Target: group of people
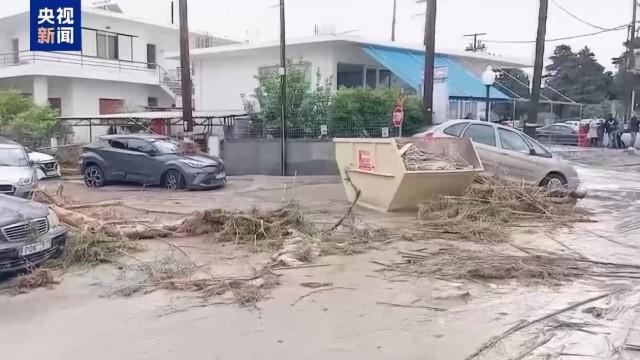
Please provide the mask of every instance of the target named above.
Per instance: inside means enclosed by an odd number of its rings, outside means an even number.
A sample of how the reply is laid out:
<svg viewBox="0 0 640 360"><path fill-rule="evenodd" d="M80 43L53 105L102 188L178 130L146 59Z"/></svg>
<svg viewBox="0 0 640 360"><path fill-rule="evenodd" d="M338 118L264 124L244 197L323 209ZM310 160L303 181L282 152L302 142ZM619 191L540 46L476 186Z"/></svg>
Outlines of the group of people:
<svg viewBox="0 0 640 360"><path fill-rule="evenodd" d="M591 147L603 147L605 137L606 135L607 141L606 147L620 149L624 149L628 147L635 147L636 140L640 129L640 121L634 114L628 122L626 129L624 122L617 120L611 113L606 120L602 119L594 119L589 123L582 126L581 131L587 132L587 138ZM622 135L628 132L630 135L630 143L626 145L622 138Z"/></svg>

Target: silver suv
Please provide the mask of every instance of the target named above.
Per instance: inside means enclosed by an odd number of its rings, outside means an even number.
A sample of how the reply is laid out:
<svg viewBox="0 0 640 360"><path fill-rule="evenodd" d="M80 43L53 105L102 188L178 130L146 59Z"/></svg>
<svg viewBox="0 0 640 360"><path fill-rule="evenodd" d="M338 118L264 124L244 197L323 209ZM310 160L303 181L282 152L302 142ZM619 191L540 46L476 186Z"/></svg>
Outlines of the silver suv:
<svg viewBox="0 0 640 360"><path fill-rule="evenodd" d="M0 273L12 272L36 266L47 260L64 255L67 238L67 232L54 212L49 210L47 206L31 201L10 196L0 195Z"/></svg>
<svg viewBox="0 0 640 360"><path fill-rule="evenodd" d="M23 146L10 140L0 137L0 194L10 195L24 198L28 198L37 185L37 176L34 164L29 158Z"/></svg>

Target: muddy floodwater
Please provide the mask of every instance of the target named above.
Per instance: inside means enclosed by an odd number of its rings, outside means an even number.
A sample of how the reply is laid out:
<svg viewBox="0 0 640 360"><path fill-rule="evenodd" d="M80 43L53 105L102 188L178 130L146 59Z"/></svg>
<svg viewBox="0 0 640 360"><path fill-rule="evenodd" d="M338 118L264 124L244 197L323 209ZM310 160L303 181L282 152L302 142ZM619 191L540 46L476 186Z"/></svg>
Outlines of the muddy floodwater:
<svg viewBox="0 0 640 360"><path fill-rule="evenodd" d="M122 266L107 264L91 268L74 269L60 275L61 283L50 289L37 289L23 295L0 295L0 359L50 360L177 359L443 359L465 359L477 353L476 359L640 359L640 326L638 314L640 280L623 276L604 279L585 277L559 284L525 283L516 279L489 281L424 277L399 277L380 271L380 265L400 261L399 252L440 248L453 240L392 240L358 254L322 256L312 262L319 267L278 270L280 284L254 307L241 307L222 296L206 304L199 295L186 292L160 291L127 297L113 296L113 289L137 276ZM594 261L640 265L640 157L612 150L564 153L577 167L587 197L577 204L592 211L595 222L579 223L569 227L521 229L513 234L514 245L569 255L577 254ZM187 213L210 208L242 209L275 206L293 197L313 219L331 226L349 207L337 177L237 177L224 190L204 192L171 192L118 185L90 191L77 180L64 181L64 194L83 203L121 200L141 207ZM213 272L221 274L245 274L270 259L270 254L251 252L228 243L212 243L199 238L166 239L185 251L198 263L210 265ZM355 215L362 221L401 228L412 226L416 214L396 214L388 216L357 208ZM165 243L145 240L146 251L136 256L144 260L157 258L169 251ZM498 344L478 353L490 339L523 322L537 320L501 340ZM506 244L483 245L454 241L460 247L495 246L496 250L518 251ZM540 321L547 315L600 295L604 297ZM331 283L330 289L315 292L301 283ZM181 215L172 214L161 219L177 220ZM125 266L134 260L122 259Z"/></svg>

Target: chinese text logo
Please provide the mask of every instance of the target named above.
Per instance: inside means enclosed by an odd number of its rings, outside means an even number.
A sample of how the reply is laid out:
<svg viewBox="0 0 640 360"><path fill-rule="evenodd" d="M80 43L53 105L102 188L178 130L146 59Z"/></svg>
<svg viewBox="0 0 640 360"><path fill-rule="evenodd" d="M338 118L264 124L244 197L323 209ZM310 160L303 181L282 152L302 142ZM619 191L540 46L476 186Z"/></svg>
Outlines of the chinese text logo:
<svg viewBox="0 0 640 360"><path fill-rule="evenodd" d="M81 38L82 34L81 21L81 11L80 0L31 0L31 6L30 10L31 16L31 51L82 51Z"/></svg>

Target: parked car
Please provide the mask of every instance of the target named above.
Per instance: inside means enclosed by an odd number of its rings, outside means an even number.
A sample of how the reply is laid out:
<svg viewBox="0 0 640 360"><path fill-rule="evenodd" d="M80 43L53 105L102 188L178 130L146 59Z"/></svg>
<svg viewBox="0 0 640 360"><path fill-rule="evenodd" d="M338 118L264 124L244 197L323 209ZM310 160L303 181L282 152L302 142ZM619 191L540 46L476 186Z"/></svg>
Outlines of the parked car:
<svg viewBox="0 0 640 360"><path fill-rule="evenodd" d="M159 185L169 189L209 189L223 186L227 183L222 161L218 158L204 154L184 155L178 153L177 142L167 137L157 135L135 134L123 134L103 136L96 142L84 147L81 157L81 169L85 184L90 187L101 187L110 182L131 182L149 185Z"/></svg>
<svg viewBox="0 0 640 360"><path fill-rule="evenodd" d="M0 195L0 273L12 272L38 265L47 260L62 256L66 247L67 233L55 213L46 206L35 202L6 195Z"/></svg>
<svg viewBox="0 0 640 360"><path fill-rule="evenodd" d="M520 131L509 127L487 122L471 120L450 120L424 133L420 133L413 136L426 138L453 137L466 137L471 138L481 159L486 172L493 176L506 179L517 183L523 182L555 189L560 188L566 188L570 191L574 191L578 188L579 182L577 172L568 162L558 158L538 142Z"/></svg>
<svg viewBox="0 0 640 360"><path fill-rule="evenodd" d="M0 194L11 195L26 198L28 198L37 185L38 179L34 167L34 163L30 160L23 146L13 141L0 137Z"/></svg>
<svg viewBox="0 0 640 360"><path fill-rule="evenodd" d="M62 176L61 172L61 168L58 162L54 157L50 155L45 153L37 152L33 151L28 148L25 148L28 154L29 159L35 164L35 168L37 176L39 180L46 179L54 178L58 178Z"/></svg>
<svg viewBox="0 0 640 360"><path fill-rule="evenodd" d="M549 125L536 129L536 136L540 141L547 142L558 145L569 145L578 146L578 129L577 125L558 123L556 124Z"/></svg>

